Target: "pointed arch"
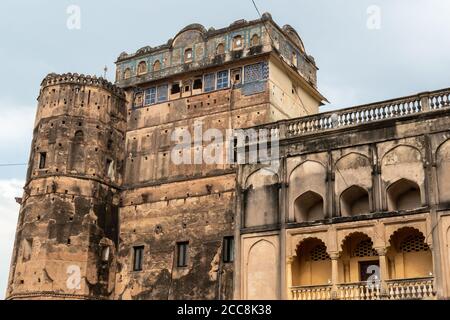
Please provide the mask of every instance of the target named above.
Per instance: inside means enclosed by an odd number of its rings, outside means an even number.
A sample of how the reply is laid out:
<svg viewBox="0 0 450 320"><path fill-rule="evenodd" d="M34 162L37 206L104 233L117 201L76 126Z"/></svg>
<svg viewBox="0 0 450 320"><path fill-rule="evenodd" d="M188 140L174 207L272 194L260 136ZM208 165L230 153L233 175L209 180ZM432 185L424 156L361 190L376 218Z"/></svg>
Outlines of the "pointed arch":
<svg viewBox="0 0 450 320"><path fill-rule="evenodd" d="M244 219L243 223L245 227L252 227L277 224L279 220L279 194L278 175L267 169L259 169L248 176L245 185L246 190L244 196Z"/></svg>
<svg viewBox="0 0 450 320"><path fill-rule="evenodd" d="M312 191L308 191L298 197L294 202L295 212L295 220L300 223L305 222L312 222L322 220L325 218L324 211L324 200L322 196Z"/></svg>
<svg viewBox="0 0 450 320"><path fill-rule="evenodd" d="M161 62L158 60L156 60L153 64L153 72L157 72L161 70Z"/></svg>
<svg viewBox="0 0 450 320"><path fill-rule="evenodd" d="M147 73L147 63L144 61L140 61L138 65L137 72L138 75L141 75Z"/></svg>
<svg viewBox="0 0 450 320"><path fill-rule="evenodd" d="M356 185L351 186L341 193L340 198L340 208L341 216L346 217L351 217L363 214L367 214L371 212L370 205L369 192L363 187Z"/></svg>
<svg viewBox="0 0 450 320"><path fill-rule="evenodd" d="M414 210L422 207L422 202L421 191L419 185L415 182L405 178L401 178L388 186L386 190L388 210L393 211Z"/></svg>

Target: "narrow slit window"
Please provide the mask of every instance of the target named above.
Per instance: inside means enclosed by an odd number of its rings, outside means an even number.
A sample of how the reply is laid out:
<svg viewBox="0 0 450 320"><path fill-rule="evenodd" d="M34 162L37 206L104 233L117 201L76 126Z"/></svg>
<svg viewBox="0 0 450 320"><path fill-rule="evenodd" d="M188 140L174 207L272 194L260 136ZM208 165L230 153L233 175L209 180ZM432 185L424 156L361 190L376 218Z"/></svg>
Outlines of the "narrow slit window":
<svg viewBox="0 0 450 320"><path fill-rule="evenodd" d="M187 267L188 263L188 249L189 243L187 242L181 242L177 244L177 266L181 268L186 267Z"/></svg>
<svg viewBox="0 0 450 320"><path fill-rule="evenodd" d="M133 271L142 271L143 260L144 246L137 246L139 247L134 247L133 269Z"/></svg>
<svg viewBox="0 0 450 320"><path fill-rule="evenodd" d="M44 169L46 166L46 161L47 153L45 152L41 152L39 156L39 169Z"/></svg>
<svg viewBox="0 0 450 320"><path fill-rule="evenodd" d="M226 263L230 263L234 261L234 237L225 237L223 241L223 262Z"/></svg>

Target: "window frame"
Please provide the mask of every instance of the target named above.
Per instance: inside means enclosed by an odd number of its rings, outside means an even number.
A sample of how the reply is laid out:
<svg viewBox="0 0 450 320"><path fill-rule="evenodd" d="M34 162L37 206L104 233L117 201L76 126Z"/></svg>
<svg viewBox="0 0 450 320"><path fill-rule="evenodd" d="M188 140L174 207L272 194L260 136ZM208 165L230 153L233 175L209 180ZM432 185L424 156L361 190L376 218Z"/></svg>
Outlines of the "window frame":
<svg viewBox="0 0 450 320"><path fill-rule="evenodd" d="M187 268L189 263L189 241L184 241L180 242L177 242L176 247L176 263L178 268Z"/></svg>
<svg viewBox="0 0 450 320"><path fill-rule="evenodd" d="M145 246L141 245L139 246L134 246L133 249L133 269L132 267L133 272L139 272L143 271L143 266L144 254Z"/></svg>
<svg viewBox="0 0 450 320"><path fill-rule="evenodd" d="M144 106L153 105L157 103L157 87L155 86L153 87L152 87L145 89L144 94ZM147 96L150 95L150 96L148 99Z"/></svg>
<svg viewBox="0 0 450 320"><path fill-rule="evenodd" d="M216 90L216 73L208 73L203 76L203 80L204 92L211 92ZM207 84L208 84L207 77L212 77L212 79L211 84L212 82L212 87L208 87Z"/></svg>
<svg viewBox="0 0 450 320"><path fill-rule="evenodd" d="M230 84L230 77L229 75L230 71L228 70L224 70L222 71L218 71L216 75L216 90L220 90L224 89L229 88ZM226 77L226 84L224 87L223 79L219 76L221 75L225 75ZM218 82L221 81L220 83Z"/></svg>
<svg viewBox="0 0 450 320"><path fill-rule="evenodd" d="M169 97L169 88L168 84L164 84L156 87L157 89L157 103L162 103L168 101ZM161 96L161 89L164 88L165 88L165 95L163 96Z"/></svg>
<svg viewBox="0 0 450 320"><path fill-rule="evenodd" d="M234 262L235 254L235 244L234 237L232 236L228 236L223 238L223 250L222 259L223 263L232 263Z"/></svg>
<svg viewBox="0 0 450 320"><path fill-rule="evenodd" d="M46 168L47 166L47 152L39 152L39 159L38 166L39 170L42 170Z"/></svg>

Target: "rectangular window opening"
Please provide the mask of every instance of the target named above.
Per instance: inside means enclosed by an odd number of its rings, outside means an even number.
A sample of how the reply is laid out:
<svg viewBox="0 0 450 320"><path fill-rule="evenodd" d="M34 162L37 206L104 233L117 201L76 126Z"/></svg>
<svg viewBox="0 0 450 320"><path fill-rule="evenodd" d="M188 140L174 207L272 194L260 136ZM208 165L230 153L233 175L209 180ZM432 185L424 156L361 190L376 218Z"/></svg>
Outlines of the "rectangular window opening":
<svg viewBox="0 0 450 320"><path fill-rule="evenodd" d="M171 94L175 94L180 93L181 90L180 85L179 83L175 83L173 84L172 85L171 90Z"/></svg>
<svg viewBox="0 0 450 320"><path fill-rule="evenodd" d="M206 92L210 92L215 90L215 74L208 74L204 76L204 91Z"/></svg>
<svg viewBox="0 0 450 320"><path fill-rule="evenodd" d="M194 80L193 89L195 90L202 89L203 85L202 79L196 79Z"/></svg>
<svg viewBox="0 0 450 320"><path fill-rule="evenodd" d="M230 263L234 261L234 237L225 237L223 241L223 262L226 263Z"/></svg>
<svg viewBox="0 0 450 320"><path fill-rule="evenodd" d="M188 250L189 242L179 242L181 243L177 243L177 267L182 268L187 267L188 265Z"/></svg>
<svg viewBox="0 0 450 320"><path fill-rule="evenodd" d="M144 246L136 246L138 247L134 247L133 269L133 271L142 271L143 260Z"/></svg>
<svg viewBox="0 0 450 320"><path fill-rule="evenodd" d="M229 86L228 75L228 71L222 71L217 73L217 90L226 88Z"/></svg>
<svg viewBox="0 0 450 320"><path fill-rule="evenodd" d="M39 169L44 169L46 166L46 159L47 153L45 152L41 152L39 158Z"/></svg>
<svg viewBox="0 0 450 320"><path fill-rule="evenodd" d="M154 87L147 89L145 92L145 102L144 100L145 105L151 105L156 103L156 87Z"/></svg>
<svg viewBox="0 0 450 320"><path fill-rule="evenodd" d="M160 102L164 102L168 100L168 85L162 85L158 87L158 97L157 101Z"/></svg>

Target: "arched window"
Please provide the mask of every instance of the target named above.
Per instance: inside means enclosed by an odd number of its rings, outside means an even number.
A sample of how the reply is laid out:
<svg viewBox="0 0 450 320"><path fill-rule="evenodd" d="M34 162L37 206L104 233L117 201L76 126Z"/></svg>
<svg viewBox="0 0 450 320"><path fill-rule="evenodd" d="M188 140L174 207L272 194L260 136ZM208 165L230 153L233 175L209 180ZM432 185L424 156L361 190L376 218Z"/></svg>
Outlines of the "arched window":
<svg viewBox="0 0 450 320"><path fill-rule="evenodd" d="M346 217L370 213L369 198L368 192L364 189L358 186L353 186L344 191L341 195L340 204L341 212L341 216Z"/></svg>
<svg viewBox="0 0 450 320"><path fill-rule="evenodd" d="M327 285L331 280L331 260L328 254L326 245L320 240L316 238L309 238L302 241L302 243L297 247L296 254L292 267L292 286L312 286Z"/></svg>
<svg viewBox="0 0 450 320"><path fill-rule="evenodd" d="M260 37L256 34L254 34L251 39L251 46L257 46L261 44L260 41Z"/></svg>
<svg viewBox="0 0 450 320"><path fill-rule="evenodd" d="M83 131L79 130L75 132L74 138L74 142L75 142L79 143L84 142L84 135Z"/></svg>
<svg viewBox="0 0 450 320"><path fill-rule="evenodd" d="M341 244L342 252L340 258L343 268L341 278L342 283L366 282L371 277L377 277L379 280L379 260L378 253L374 248L372 239L366 234L360 232L356 232L347 236Z"/></svg>
<svg viewBox="0 0 450 320"><path fill-rule="evenodd" d="M387 255L389 263L389 279L423 278L432 276L433 272L432 252L426 241L424 234L420 231L411 227L405 227L396 231L390 238L390 246Z"/></svg>
<svg viewBox="0 0 450 320"><path fill-rule="evenodd" d="M191 62L193 59L193 51L190 47L189 49L186 49L184 53L184 61L187 62Z"/></svg>
<svg viewBox="0 0 450 320"><path fill-rule="evenodd" d="M298 57L296 52L292 52L292 63L296 68L298 64Z"/></svg>
<svg viewBox="0 0 450 320"><path fill-rule="evenodd" d="M221 55L225 53L225 48L223 43L222 43L218 44L218 45L216 49L216 55Z"/></svg>
<svg viewBox="0 0 450 320"><path fill-rule="evenodd" d="M120 76L121 78L121 73L119 68L117 68L116 71L116 81L122 80L121 79Z"/></svg>
<svg viewBox="0 0 450 320"><path fill-rule="evenodd" d="M319 194L309 191L298 197L294 204L295 208L295 216L297 222L311 222L325 219L324 218L324 205L323 198Z"/></svg>
<svg viewBox="0 0 450 320"><path fill-rule="evenodd" d="M156 60L153 65L153 72L156 72L161 70L161 64L159 60Z"/></svg>
<svg viewBox="0 0 450 320"><path fill-rule="evenodd" d="M124 72L124 79L128 79L131 78L131 70L130 68L126 68Z"/></svg>
<svg viewBox="0 0 450 320"><path fill-rule="evenodd" d="M138 68L138 72L137 70L138 75L145 74L147 71L147 63L145 61L141 61L140 63L139 61Z"/></svg>
<svg viewBox="0 0 450 320"><path fill-rule="evenodd" d="M243 45L244 45L242 36L238 35L233 38L233 50L239 50L243 49Z"/></svg>
<svg viewBox="0 0 450 320"><path fill-rule="evenodd" d="M418 209L418 208L422 207L420 187L416 183L406 179L401 179L390 186L387 191L388 207L388 211L397 211Z"/></svg>

